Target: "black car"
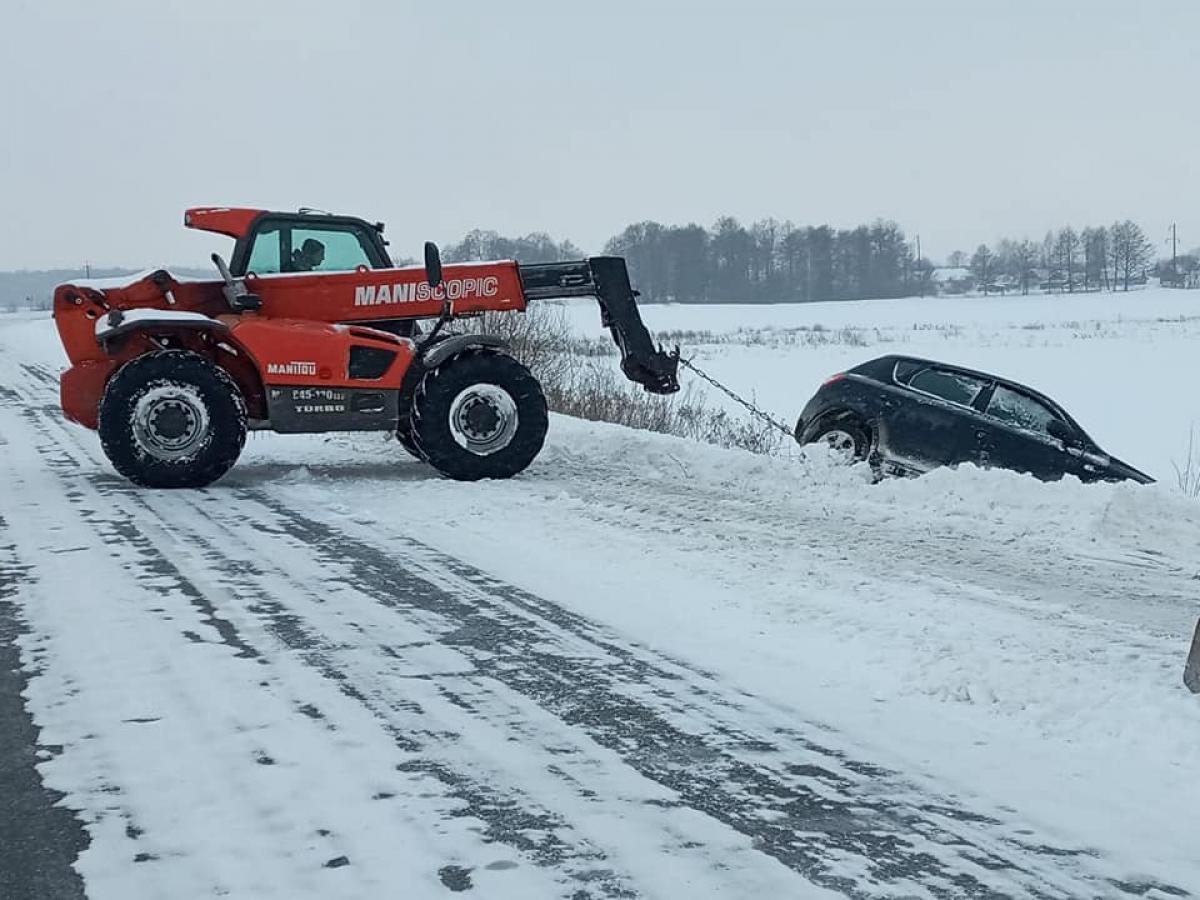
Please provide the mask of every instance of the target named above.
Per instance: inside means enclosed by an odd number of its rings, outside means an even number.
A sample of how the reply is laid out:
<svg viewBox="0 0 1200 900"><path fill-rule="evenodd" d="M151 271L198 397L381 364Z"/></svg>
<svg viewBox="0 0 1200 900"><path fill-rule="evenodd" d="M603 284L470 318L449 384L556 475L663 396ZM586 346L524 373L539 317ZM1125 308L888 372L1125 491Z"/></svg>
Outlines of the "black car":
<svg viewBox="0 0 1200 900"><path fill-rule="evenodd" d="M1029 473L1045 481L1072 475L1084 481L1154 481L1149 476L1104 452L1060 406L1044 395L1021 384L978 371L924 359L891 355L867 362L827 379L802 411L794 433L800 444L823 442L854 460L868 460L880 473L919 474L940 466L972 463Z"/></svg>

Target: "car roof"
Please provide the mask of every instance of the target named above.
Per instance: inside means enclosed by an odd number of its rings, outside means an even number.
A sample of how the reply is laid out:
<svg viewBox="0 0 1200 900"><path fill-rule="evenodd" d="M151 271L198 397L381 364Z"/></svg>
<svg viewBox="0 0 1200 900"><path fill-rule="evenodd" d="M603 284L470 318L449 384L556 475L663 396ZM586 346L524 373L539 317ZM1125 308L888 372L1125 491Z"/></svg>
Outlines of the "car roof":
<svg viewBox="0 0 1200 900"><path fill-rule="evenodd" d="M921 357L898 354L890 354L870 360L851 370L870 369L885 364L894 369L895 364L901 362L911 363L921 366L933 366L995 382L999 385L1015 388L1028 394L1042 401L1063 415L1069 422L1082 431L1078 424L1059 403L1041 392L1020 382L990 373L960 365Z"/></svg>

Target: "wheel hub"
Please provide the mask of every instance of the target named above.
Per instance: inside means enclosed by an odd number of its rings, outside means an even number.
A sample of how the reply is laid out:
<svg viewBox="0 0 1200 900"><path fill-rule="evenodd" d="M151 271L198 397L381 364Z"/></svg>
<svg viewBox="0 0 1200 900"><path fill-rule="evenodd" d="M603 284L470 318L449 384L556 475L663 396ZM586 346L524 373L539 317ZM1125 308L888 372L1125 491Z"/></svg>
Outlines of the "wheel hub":
<svg viewBox="0 0 1200 900"><path fill-rule="evenodd" d="M508 392L498 386L489 384L477 384L465 389L456 396L450 406L449 421L452 436L461 447L477 455L489 455L507 447L516 433L518 422L517 404Z"/></svg>
<svg viewBox="0 0 1200 900"><path fill-rule="evenodd" d="M852 461L856 458L857 444L854 436L848 432L838 429L827 432L821 436L820 441L832 450L837 457L846 461Z"/></svg>
<svg viewBox="0 0 1200 900"><path fill-rule="evenodd" d="M501 424L501 417L494 408L486 402L476 401L466 407L464 418L464 429L469 436L476 439L486 439L495 433Z"/></svg>
<svg viewBox="0 0 1200 900"><path fill-rule="evenodd" d="M160 404L151 415L151 427L153 431L167 441L177 441L184 437L193 426L193 418L190 411L186 406L176 403Z"/></svg>
<svg viewBox="0 0 1200 900"><path fill-rule="evenodd" d="M160 459L170 461L184 459L193 454L209 431L209 417L207 408L199 394L191 386L172 384L160 384L149 389L138 399L134 407L132 419L133 431L138 443L145 452Z"/></svg>

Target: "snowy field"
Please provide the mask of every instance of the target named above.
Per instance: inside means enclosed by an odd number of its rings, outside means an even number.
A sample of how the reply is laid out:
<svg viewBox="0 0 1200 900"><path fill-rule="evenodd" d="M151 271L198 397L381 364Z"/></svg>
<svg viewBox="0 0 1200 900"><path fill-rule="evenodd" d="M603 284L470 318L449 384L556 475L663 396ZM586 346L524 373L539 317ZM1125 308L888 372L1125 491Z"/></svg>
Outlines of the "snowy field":
<svg viewBox="0 0 1200 900"><path fill-rule="evenodd" d="M768 307L645 307L651 329L705 332L681 341L707 370L792 419L823 377L876 354L901 351L997 371L1039 387L1064 404L1105 448L1163 480L1158 486L1055 484L972 468L874 485L816 452L774 460L556 416L545 453L518 479L470 486L443 480L382 438L252 436L241 464L217 486L198 492L139 492L113 476L93 434L61 422L54 378L64 362L49 321L33 315L0 316L0 585L28 633L20 641L28 709L42 730L40 774L91 839L76 863L88 897L354 898L380 896L748 898L769 897L1174 897L1200 895L1200 702L1179 681L1200 604L1200 504L1174 486L1193 421L1200 433L1200 296L1150 291L1117 297L899 301ZM595 306L569 307L581 335L599 335Z"/></svg>
<svg viewBox="0 0 1200 900"><path fill-rule="evenodd" d="M1041 390L1063 404L1102 447L1160 480L1176 483L1175 467L1186 464L1190 432L1195 429L1195 451L1200 456L1200 292L1153 289L1120 294L936 298L783 305L644 305L643 316L652 331L669 335L697 365L791 424L824 378L871 358L890 353L911 354L1001 374ZM594 302L567 305L573 327L580 335L595 336L600 332Z"/></svg>

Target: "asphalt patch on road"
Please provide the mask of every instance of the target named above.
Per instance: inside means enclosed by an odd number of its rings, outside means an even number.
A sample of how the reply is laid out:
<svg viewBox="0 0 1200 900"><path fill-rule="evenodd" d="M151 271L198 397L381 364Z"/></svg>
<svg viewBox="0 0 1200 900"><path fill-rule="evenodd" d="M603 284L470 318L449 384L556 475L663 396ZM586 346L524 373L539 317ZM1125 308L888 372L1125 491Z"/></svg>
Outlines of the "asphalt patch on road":
<svg viewBox="0 0 1200 900"><path fill-rule="evenodd" d="M59 805L64 795L46 788L36 767L40 755L53 751L39 745L39 732L22 700L30 676L21 669L18 639L28 632L17 601L22 584L29 574L17 561L12 547L0 545L0 898L7 900L84 900L83 881L72 866L89 842L87 833L73 812ZM0 540L5 532L5 521L0 517Z"/></svg>

